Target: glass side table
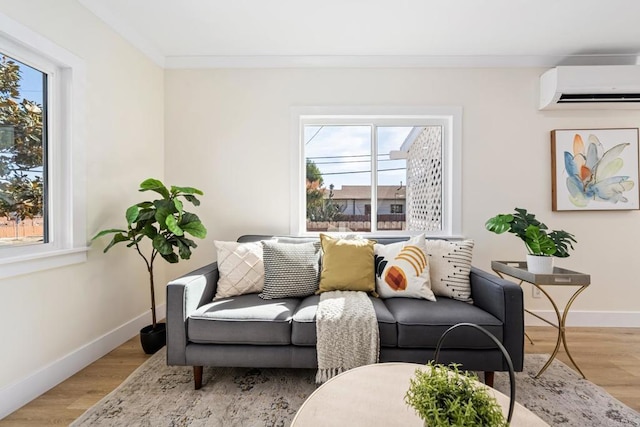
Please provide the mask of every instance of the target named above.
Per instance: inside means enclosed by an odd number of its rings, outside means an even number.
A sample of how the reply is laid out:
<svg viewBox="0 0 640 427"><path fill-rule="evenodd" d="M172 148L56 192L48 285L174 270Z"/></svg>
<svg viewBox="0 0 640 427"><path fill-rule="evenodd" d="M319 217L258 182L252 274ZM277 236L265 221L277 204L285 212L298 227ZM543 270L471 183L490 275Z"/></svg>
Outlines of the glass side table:
<svg viewBox="0 0 640 427"><path fill-rule="evenodd" d="M491 266L493 270L502 278L506 275L519 280L519 286L524 282L529 283L536 287L550 302L555 312L557 319L557 324L556 324L525 308L524 311L532 315L557 329L558 333L555 347L549 359L534 378L539 378L542 374L550 365L557 355L561 344L563 345L566 353L573 365L582 377L586 379L586 377L573 358L569 350L566 338L565 330L566 320L571 306L580 293L582 293L590 284L590 275L577 272L561 268L555 267L553 274L535 274L528 271L526 262L522 261L492 261ZM561 314L556 303L551 296L544 288L548 286L577 286L578 288L569 299Z"/></svg>

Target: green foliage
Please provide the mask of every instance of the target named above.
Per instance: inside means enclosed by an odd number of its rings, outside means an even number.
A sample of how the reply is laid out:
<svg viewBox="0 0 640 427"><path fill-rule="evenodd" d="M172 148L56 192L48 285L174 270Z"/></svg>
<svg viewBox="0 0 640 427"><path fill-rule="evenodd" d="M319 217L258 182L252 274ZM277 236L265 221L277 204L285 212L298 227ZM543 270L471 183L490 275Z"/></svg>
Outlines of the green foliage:
<svg viewBox="0 0 640 427"><path fill-rule="evenodd" d="M20 88L20 82L21 78L19 65L10 58L1 55L0 60L0 215L10 218L22 220L43 214L43 193L44 185L42 176L43 170L43 107L34 102L26 99L21 99Z"/></svg>
<svg viewBox="0 0 640 427"><path fill-rule="evenodd" d="M104 250L105 253L119 243L127 242L127 247L133 247L145 261L150 277L153 323L155 328L155 303L153 283L153 267L155 259L158 255L169 263L177 263L181 259L189 259L193 248L197 247L196 243L188 236L201 239L206 237L207 231L197 215L184 210L183 199L197 207L201 203L195 195L203 195L202 191L191 187L179 187L171 186L169 190L161 181L154 179L148 179L140 183L140 192L153 191L162 197L151 201L143 201L127 208L125 214L126 228L102 230L93 237L92 241L109 234L114 234L111 240ZM146 238L151 242L150 254L146 255L141 251L140 242Z"/></svg>
<svg viewBox="0 0 640 427"><path fill-rule="evenodd" d="M343 212L346 207L338 204L333 200L333 183L329 187L329 192L327 200L324 196L327 190L323 185L323 180L321 171L313 161L307 159L306 168L306 218L313 221L334 221Z"/></svg>
<svg viewBox="0 0 640 427"><path fill-rule="evenodd" d="M190 259L191 249L198 246L186 234L202 239L206 237L206 229L197 215L184 211L183 204L178 198L183 198L196 206L200 202L193 194L202 195L202 191L189 187L172 187L169 191L161 181L154 179L147 179L140 184L140 191L154 191L163 197L152 201L143 201L128 208L125 213L127 229L110 229L101 231L94 236L92 241L107 234L114 234L112 240L104 250L106 252L117 243L130 242L132 246L139 250L138 243L146 237L152 241L153 251L148 259L151 263L158 253L167 261L174 263L180 259ZM178 255L174 251L178 249Z"/></svg>
<svg viewBox="0 0 640 427"><path fill-rule="evenodd" d="M572 243L577 243L573 235L565 231L561 230L555 230L548 234L548 235L555 244L556 252L554 255L557 257L564 258L569 256L568 252L569 248L574 249Z"/></svg>
<svg viewBox="0 0 640 427"><path fill-rule="evenodd" d="M324 183L321 172L317 165L311 160L307 159L306 164L306 180L309 182L317 182L320 188Z"/></svg>
<svg viewBox="0 0 640 427"><path fill-rule="evenodd" d="M569 256L569 248L574 249L572 243L577 243L573 235L563 230L555 230L548 232L548 227L536 219L534 214L528 213L526 209L515 208L515 214L499 214L486 221L485 225L486 229L500 235L505 232L513 233L523 241L529 253L533 255L539 255L554 256L562 258Z"/></svg>
<svg viewBox="0 0 640 427"><path fill-rule="evenodd" d="M540 227L533 225L529 225L525 231L525 244L529 249L532 254L550 256L555 254L556 252L555 244L551 239Z"/></svg>
<svg viewBox="0 0 640 427"><path fill-rule="evenodd" d="M432 427L447 426L484 426L499 427L508 425L498 403L485 387L477 384L475 375L466 375L458 370L458 366L453 364L448 367L430 362L426 366L426 368L415 370L415 377L410 380L410 387L405 396L405 402L414 408L419 416L425 421L425 425Z"/></svg>
<svg viewBox="0 0 640 427"><path fill-rule="evenodd" d="M307 160L306 165L306 215L308 219L317 220L321 215L324 204L324 188L322 188L323 182L322 176L320 171L316 164L312 160Z"/></svg>

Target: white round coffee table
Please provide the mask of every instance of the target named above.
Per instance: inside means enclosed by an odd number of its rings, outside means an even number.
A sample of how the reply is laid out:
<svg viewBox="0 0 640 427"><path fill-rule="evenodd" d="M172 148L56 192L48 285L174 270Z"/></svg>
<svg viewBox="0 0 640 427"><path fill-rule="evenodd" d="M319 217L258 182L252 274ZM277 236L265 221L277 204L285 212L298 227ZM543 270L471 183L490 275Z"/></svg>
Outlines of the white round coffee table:
<svg viewBox="0 0 640 427"><path fill-rule="evenodd" d="M424 365L405 363L381 363L356 368L343 373L329 380L308 397L298 411L291 425L298 427L315 427L344 426L357 427L390 426L423 427L424 423L416 414L412 408L405 404L404 397L416 370ZM545 422L523 406L516 402L511 426L549 426ZM502 407L506 417L509 405L509 397L497 391L490 389Z"/></svg>

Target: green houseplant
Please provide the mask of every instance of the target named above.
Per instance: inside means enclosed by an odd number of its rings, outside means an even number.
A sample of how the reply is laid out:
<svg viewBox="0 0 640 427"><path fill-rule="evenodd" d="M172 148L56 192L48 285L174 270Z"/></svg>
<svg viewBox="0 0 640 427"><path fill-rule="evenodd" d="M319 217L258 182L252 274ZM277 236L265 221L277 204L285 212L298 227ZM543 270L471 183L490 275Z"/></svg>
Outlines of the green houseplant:
<svg viewBox="0 0 640 427"><path fill-rule="evenodd" d="M459 371L457 365L453 364L448 367L430 361L425 368L417 369L414 376L410 381L410 387L405 396L405 402L415 409L416 413L422 418L426 426L432 427L445 426L508 426L501 408L494 397L490 395L487 388L478 385L473 374L467 375Z"/></svg>
<svg viewBox="0 0 640 427"><path fill-rule="evenodd" d="M206 237L207 231L197 215L184 211L184 200L198 207L200 203L196 196L204 193L196 188L171 186L169 190L160 180L150 178L140 184L139 192L153 191L162 197L151 201L145 200L130 207L125 211L126 228L102 230L93 237L91 241L112 233L113 237L104 250L105 253L116 244L126 242L126 246L135 249L145 263L149 277L151 301L152 324L142 329L140 335L143 348L147 354L153 354L166 343L165 324L157 322L156 315L154 280L154 263L159 257L170 263L177 263L181 259L190 259L191 250L198 245L186 235L201 239ZM152 247L146 251L141 246L141 242L146 239L150 241Z"/></svg>
<svg viewBox="0 0 640 427"><path fill-rule="evenodd" d="M553 269L552 256L564 258L569 256L569 249L573 249L573 243L577 243L573 235L563 230L555 230L549 231L548 227L543 223L536 219L534 214L528 213L526 209L519 208L515 208L515 213L511 214L499 214L486 221L485 225L486 229L497 234L501 234L507 232L514 234L524 242L528 252L528 264L534 264L532 257L546 257L551 266L550 270L548 265L544 271L532 271L542 273L550 273Z"/></svg>

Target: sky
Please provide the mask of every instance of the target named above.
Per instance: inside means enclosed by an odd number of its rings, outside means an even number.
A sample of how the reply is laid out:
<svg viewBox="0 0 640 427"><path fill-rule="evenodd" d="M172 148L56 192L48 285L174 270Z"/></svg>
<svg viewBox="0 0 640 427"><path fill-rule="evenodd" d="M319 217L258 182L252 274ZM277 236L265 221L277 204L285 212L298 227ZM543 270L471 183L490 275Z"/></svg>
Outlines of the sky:
<svg viewBox="0 0 640 427"><path fill-rule="evenodd" d="M20 63L21 77L21 84L20 91L21 97L35 102L42 106L43 98L43 73L27 65Z"/></svg>
<svg viewBox="0 0 640 427"><path fill-rule="evenodd" d="M336 189L340 189L344 185L371 185L370 165L372 144L371 127L364 125L339 125L337 126L305 126L304 130L305 152L306 159L313 160L323 174L324 186L328 188L330 184L334 184ZM406 160L390 160L389 155L390 150L398 150L413 127L377 127L378 157L378 185L406 185ZM394 169L388 171L384 169Z"/></svg>

